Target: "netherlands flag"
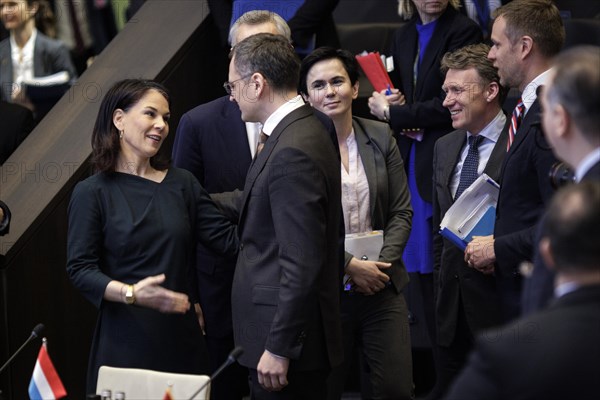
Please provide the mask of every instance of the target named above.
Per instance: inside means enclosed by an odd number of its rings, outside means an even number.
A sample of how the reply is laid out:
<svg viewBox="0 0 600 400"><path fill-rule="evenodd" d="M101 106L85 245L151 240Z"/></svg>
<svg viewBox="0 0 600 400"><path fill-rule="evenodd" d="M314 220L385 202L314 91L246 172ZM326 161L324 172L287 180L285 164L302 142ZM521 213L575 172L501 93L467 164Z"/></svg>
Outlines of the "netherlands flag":
<svg viewBox="0 0 600 400"><path fill-rule="evenodd" d="M46 344L46 340L44 337L33 372L29 387L29 395L31 400L50 400L59 399L67 395L67 393L57 373L47 352Z"/></svg>

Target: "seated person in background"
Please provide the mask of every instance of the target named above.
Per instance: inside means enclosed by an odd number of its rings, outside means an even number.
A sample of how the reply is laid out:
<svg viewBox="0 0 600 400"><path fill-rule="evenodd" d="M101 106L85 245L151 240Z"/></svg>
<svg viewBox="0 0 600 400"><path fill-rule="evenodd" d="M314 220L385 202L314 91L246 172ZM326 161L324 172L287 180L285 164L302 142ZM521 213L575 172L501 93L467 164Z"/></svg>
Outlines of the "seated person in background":
<svg viewBox="0 0 600 400"><path fill-rule="evenodd" d="M8 103L4 101L0 101L0 120L2 124L2 132L0 135L0 165L2 165L33 129L35 125L32 112L28 109L17 104Z"/></svg>
<svg viewBox="0 0 600 400"><path fill-rule="evenodd" d="M52 39L44 34L48 26L44 25L46 16L51 12L46 0L0 0L0 16L3 24L10 33L10 37L0 42L0 99L9 102L19 103L26 106L35 112L35 107L23 89L22 82L29 79L42 77L65 71L69 74L69 80L75 79L77 75L68 50L62 42ZM36 120L40 119L41 115L36 115Z"/></svg>
<svg viewBox="0 0 600 400"><path fill-rule="evenodd" d="M451 400L491 400L510 399L533 400L592 399L600 392L600 381L597 374L600 369L600 341L597 336L600 323L600 239L600 183L590 181L564 188L553 197L544 219L539 250L547 266L557 273L554 289L557 298L547 309L516 321L501 329L487 332L477 339L474 352L463 372L457 379L446 399Z"/></svg>
<svg viewBox="0 0 600 400"><path fill-rule="evenodd" d="M10 211L8 207L4 202L0 201L0 236L4 235L9 233L9 229L10 225L11 215Z"/></svg>
<svg viewBox="0 0 600 400"><path fill-rule="evenodd" d="M390 128L384 123L352 116L352 102L358 95L358 63L350 52L322 46L309 54L302 62L300 73L300 92L310 105L330 117L335 126L341 157L340 169L342 178L342 205L346 234L361 233L377 230L384 230L384 242L377 260L361 260L361 255L345 254L344 270L353 281L355 290L342 293L341 302L345 360L342 366L333 368L328 380L328 399L335 400L341 397L356 348L361 350L362 393L364 398L410 399L412 395L412 367L407 306L402 291L408 282L408 276L401 257L411 229L412 210L404 166Z"/></svg>

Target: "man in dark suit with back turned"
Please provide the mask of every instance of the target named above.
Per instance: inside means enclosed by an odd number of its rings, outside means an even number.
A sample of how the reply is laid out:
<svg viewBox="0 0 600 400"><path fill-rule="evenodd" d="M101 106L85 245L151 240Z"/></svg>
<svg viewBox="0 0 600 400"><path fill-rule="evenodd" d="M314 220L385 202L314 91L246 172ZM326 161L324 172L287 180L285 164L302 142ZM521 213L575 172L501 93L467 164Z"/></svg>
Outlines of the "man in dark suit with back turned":
<svg viewBox="0 0 600 400"><path fill-rule="evenodd" d="M263 126L255 159L249 169L243 193L222 206L239 215L240 250L234 276L232 302L235 343L246 349L239 362L250 369L251 392L254 399L324 399L326 395L325 379L331 367L340 363L343 357L339 303L340 288L339 235L341 212L341 182L338 155L323 125L297 93L299 61L289 43L280 35L256 34L235 45L229 69L228 89L241 111L243 121L259 121Z"/></svg>
<svg viewBox="0 0 600 400"><path fill-rule="evenodd" d="M457 379L447 398L449 400L492 400L509 399L534 400L593 399L600 393L600 381L597 374L600 369L600 342L597 329L600 325L600 284L600 206L600 182L585 182L580 184L568 186L557 193L551 202L543 222L540 252L548 266L557 272L557 277L554 290L557 298L545 310L514 322L498 330L488 332L477 339L475 350L463 372Z"/></svg>
<svg viewBox="0 0 600 400"><path fill-rule="evenodd" d="M234 103L229 101L229 95L196 107L184 114L179 124L173 149L173 159L174 165L191 171L209 193L220 193L243 188L247 172L255 152L261 127L259 122L243 122L239 107ZM231 290L236 258L224 258L216 255L198 243L196 266L199 298L204 320L205 337L210 357L211 371L216 370L226 359L234 344L231 314ZM291 42L290 29L286 23L278 14L267 11L255 10L244 14L233 24L229 35L232 47L248 36L258 33L268 33L279 34ZM242 398L248 390L247 371L236 363L223 372L223 376L214 382L211 391L211 399L233 400ZM331 131L330 135L335 136L334 128L331 121L321 113L322 123Z"/></svg>
<svg viewBox="0 0 600 400"><path fill-rule="evenodd" d="M556 57L548 84L542 91L541 100L543 108L542 122L548 140L552 146L554 153L574 170L576 182L593 181L600 182L600 115L597 108L600 103L600 46L582 46L567 50ZM553 295L554 272L545 267L539 254L536 253L532 275L524 281L523 304L523 313L526 314L544 308Z"/></svg>
<svg viewBox="0 0 600 400"><path fill-rule="evenodd" d="M443 87L446 97L443 103L451 113L453 125L457 130L439 139L434 150L433 228L437 231L445 214L462 192L483 172L499 183L502 162L506 153L507 119L500 107L507 91L500 86L498 72L487 57L489 46L482 44L468 46L446 54L441 62L442 70L446 75ZM440 375L437 379L438 398L444 392L464 364L474 341L474 336L478 331L500 324L500 305L494 278L487 270L476 270L467 266L462 251L438 233L434 233L434 271L438 354L441 362Z"/></svg>
<svg viewBox="0 0 600 400"><path fill-rule="evenodd" d="M240 111L236 104L229 101L229 96L224 96L211 102L198 106L183 115L179 124L173 149L173 159L174 165L188 170L193 173L206 190L210 193L225 192L243 188L247 172L256 149L260 127L258 123L242 121ZM209 354L211 370L215 371L226 359L234 345L231 312L231 289L236 259L235 256L227 258L218 256L201 244L198 244L196 261L198 290L200 305L203 313L205 337ZM264 11L251 11L238 19L230 31L231 46L235 46L240 41L253 34L264 32L279 34L291 41L290 30L284 20L276 14ZM211 400L230 400L241 399L248 391L247 370L236 363L223 372L223 376L214 382L211 389Z"/></svg>
<svg viewBox="0 0 600 400"><path fill-rule="evenodd" d="M473 268L480 269L494 263L494 272L501 299L503 317L505 321L516 318L520 313L521 286L520 263L533 260L536 225L553 192L548 176L549 171L556 160L544 137L540 119L540 106L537 97L537 88L547 82L552 59L562 48L565 36L564 26L558 10L551 0L515 0L496 10L491 37L493 44L488 56L497 68L502 86L518 88L522 94L521 100L513 112L508 134L507 152L502 168L502 180L497 207L494 235L474 238L465 251L465 259Z"/></svg>

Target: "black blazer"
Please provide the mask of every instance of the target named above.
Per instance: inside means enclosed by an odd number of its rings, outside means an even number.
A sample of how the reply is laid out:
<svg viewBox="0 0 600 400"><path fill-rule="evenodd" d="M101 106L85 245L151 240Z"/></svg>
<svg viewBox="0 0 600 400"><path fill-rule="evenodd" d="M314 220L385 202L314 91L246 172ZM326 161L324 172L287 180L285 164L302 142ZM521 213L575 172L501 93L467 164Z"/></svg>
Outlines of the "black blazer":
<svg viewBox="0 0 600 400"><path fill-rule="evenodd" d="M494 231L494 250L496 258L495 274L501 286L505 318L512 319L520 314L521 280L519 269L521 261L533 261L536 226L554 192L548 176L551 167L557 161L542 132L539 99L536 99L525 116L502 166L502 183L499 194Z"/></svg>
<svg viewBox="0 0 600 400"><path fill-rule="evenodd" d="M326 130L308 105L289 113L274 129L261 152L250 167L243 192L236 192L242 197L216 198L221 206L239 214L238 230L241 244L234 277L232 299L235 342L246 350L239 360L242 365L255 369L265 349L275 354L291 358L290 370L310 370L326 368L340 364L343 357L339 300L341 284L340 277L339 242L341 211L341 183L339 158Z"/></svg>
<svg viewBox="0 0 600 400"><path fill-rule="evenodd" d="M410 233L412 220L412 208L410 204L410 196L404 167L395 140L392 136L388 125L380 122L353 116L353 125L359 153L361 157L369 185L369 193L371 221L374 230L384 230L384 241L380 256L380 260L392 263L392 267L382 271L389 275L396 290L400 292L408 282L408 275L402 259L402 254ZM350 253L345 253L345 266L349 263L352 256Z"/></svg>
<svg viewBox="0 0 600 400"><path fill-rule="evenodd" d="M0 135L0 165L2 165L33 129L35 125L32 112L28 109L17 104L0 101L0 121L2 121L2 132Z"/></svg>
<svg viewBox="0 0 600 400"><path fill-rule="evenodd" d="M442 104L445 94L441 88L445 79L440 70L440 62L445 53L483 40L481 30L477 24L457 11L450 5L437 21L437 25L419 68L416 85L413 84L413 75L414 63L418 48L418 36L416 26L418 20L418 14L396 31L390 52L393 56L395 68L391 75L394 85L405 95L406 105L390 107L390 122L397 140L401 155L407 166L411 145L415 144L415 161L417 184L420 196L428 202L432 201L431 177L433 176L432 160L435 141L452 130L450 113ZM402 129L425 129L423 141L419 142L402 135Z"/></svg>
<svg viewBox="0 0 600 400"><path fill-rule="evenodd" d="M600 342L598 338L598 328L600 324L600 286L590 286L581 288L558 299L546 310L515 322L501 329L484 333L476 341L476 345L467 365L445 399L480 400L506 400L543 399L552 400L575 399L592 399L600 392L600 381L597 374L600 369Z"/></svg>
<svg viewBox="0 0 600 400"><path fill-rule="evenodd" d="M457 130L437 140L435 147L433 161L433 220L434 237L433 242L436 307L437 342L443 346L450 346L454 340L456 332L458 312L461 302L471 331L475 332L500 324L500 302L497 292L495 278L491 275L485 275L468 266L464 261L464 253L453 244L438 233L441 220L454 201L450 188L450 182L460 156L461 150L466 142L466 130ZM497 182L501 184L501 166L506 153L506 147L509 118L494 147L484 170L485 173Z"/></svg>

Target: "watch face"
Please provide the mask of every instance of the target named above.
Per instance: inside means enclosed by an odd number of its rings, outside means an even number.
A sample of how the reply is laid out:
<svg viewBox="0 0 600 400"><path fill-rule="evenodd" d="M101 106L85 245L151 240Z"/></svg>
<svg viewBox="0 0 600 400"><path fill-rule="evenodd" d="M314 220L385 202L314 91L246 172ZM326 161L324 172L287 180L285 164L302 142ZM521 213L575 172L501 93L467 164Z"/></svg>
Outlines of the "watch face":
<svg viewBox="0 0 600 400"><path fill-rule="evenodd" d="M128 304L134 304L135 302L135 297L133 291L133 285L129 285L128 284L127 289L125 296L125 302Z"/></svg>

